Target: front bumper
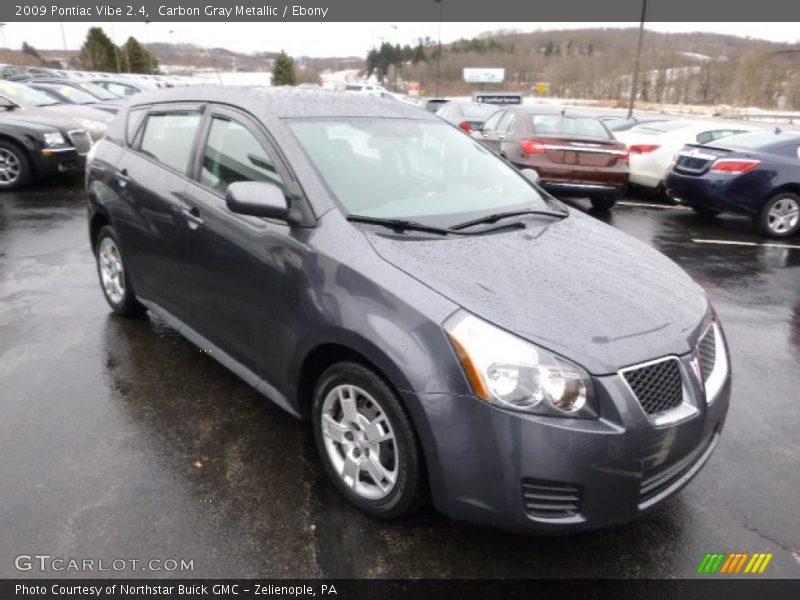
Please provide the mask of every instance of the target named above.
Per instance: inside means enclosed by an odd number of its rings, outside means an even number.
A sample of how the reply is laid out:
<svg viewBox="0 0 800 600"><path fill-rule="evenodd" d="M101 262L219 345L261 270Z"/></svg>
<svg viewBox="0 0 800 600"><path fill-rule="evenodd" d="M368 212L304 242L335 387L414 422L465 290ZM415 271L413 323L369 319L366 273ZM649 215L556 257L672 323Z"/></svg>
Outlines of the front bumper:
<svg viewBox="0 0 800 600"><path fill-rule="evenodd" d="M36 172L39 177L44 178L67 174L83 172L86 162L86 156L79 154L74 147L52 149L48 148L37 150L35 153L36 158L35 163Z"/></svg>
<svg viewBox="0 0 800 600"><path fill-rule="evenodd" d="M730 375L711 405L707 405L699 389L689 389L688 398L697 410L683 421L663 426L654 425L621 377L617 374L593 378L601 415L600 419L574 419L533 416L499 409L474 397L433 394L406 398L423 409L430 433L423 436L435 506L448 516L519 532L557 532L591 530L619 524L639 517L681 489L704 465L714 448L727 413L730 391ZM546 517L534 508L540 493L569 499L577 497L577 509L566 516ZM688 356L680 360L689 369Z"/></svg>
<svg viewBox="0 0 800 600"><path fill-rule="evenodd" d="M555 197L587 197L591 198L604 197L611 197L617 199L624 197L626 189L626 185L615 185L597 184L577 183L558 181L551 181L541 180L540 186Z"/></svg>

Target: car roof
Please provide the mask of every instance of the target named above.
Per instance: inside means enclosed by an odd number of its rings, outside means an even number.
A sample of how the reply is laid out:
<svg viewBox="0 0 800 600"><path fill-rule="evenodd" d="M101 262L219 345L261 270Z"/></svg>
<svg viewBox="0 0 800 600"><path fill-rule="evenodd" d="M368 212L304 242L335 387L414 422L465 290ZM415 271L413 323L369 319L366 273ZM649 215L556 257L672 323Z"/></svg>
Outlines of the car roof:
<svg viewBox="0 0 800 600"><path fill-rule="evenodd" d="M562 115L573 118L577 117L598 119L598 117L594 115L559 106L541 105L510 105L509 108L515 108L520 109L531 115Z"/></svg>
<svg viewBox="0 0 800 600"><path fill-rule="evenodd" d="M144 105L163 102L214 102L236 106L258 116L265 122L287 118L340 117L381 117L439 121L433 114L427 114L412 105L378 97L323 90L311 90L288 87L259 88L245 87L226 87L209 85L165 89L138 94L130 105Z"/></svg>

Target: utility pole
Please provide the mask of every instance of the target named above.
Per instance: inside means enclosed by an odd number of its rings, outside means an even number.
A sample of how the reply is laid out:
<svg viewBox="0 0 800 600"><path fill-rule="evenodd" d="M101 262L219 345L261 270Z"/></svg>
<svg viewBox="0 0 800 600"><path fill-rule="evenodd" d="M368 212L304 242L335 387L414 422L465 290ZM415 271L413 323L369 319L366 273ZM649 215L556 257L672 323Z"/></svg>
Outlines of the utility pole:
<svg viewBox="0 0 800 600"><path fill-rule="evenodd" d="M401 52L400 50L398 38L398 26L394 24L389 26L394 29L395 33L395 49L397 49L400 54L396 57L397 61L394 65L394 90L396 94L398 91L398 70L399 64L402 60Z"/></svg>
<svg viewBox="0 0 800 600"><path fill-rule="evenodd" d="M435 93L436 97L439 97L440 76L440 64L442 51L441 32L443 13L443 0L434 0L435 3L439 5L439 21L438 40L438 44L436 66L436 78Z"/></svg>
<svg viewBox="0 0 800 600"><path fill-rule="evenodd" d="M632 118L638 84L640 65L640 60L646 12L647 0L642 0L642 7L636 54L633 74L629 105L627 116L628 119Z"/></svg>

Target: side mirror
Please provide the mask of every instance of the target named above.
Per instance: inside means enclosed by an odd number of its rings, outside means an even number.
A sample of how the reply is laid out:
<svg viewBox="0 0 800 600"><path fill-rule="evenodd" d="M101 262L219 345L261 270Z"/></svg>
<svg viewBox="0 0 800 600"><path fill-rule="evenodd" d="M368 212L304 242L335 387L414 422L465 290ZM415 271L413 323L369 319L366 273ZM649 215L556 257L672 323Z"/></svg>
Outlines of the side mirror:
<svg viewBox="0 0 800 600"><path fill-rule="evenodd" d="M275 184L268 182L234 182L228 187L225 200L228 208L234 213L252 216L270 218L285 221L290 224L297 224L301 221L301 217L297 210L289 208L283 190Z"/></svg>
<svg viewBox="0 0 800 600"><path fill-rule="evenodd" d="M520 174L529 182L533 184L538 186L540 179L539 173L533 169L528 168L520 170Z"/></svg>

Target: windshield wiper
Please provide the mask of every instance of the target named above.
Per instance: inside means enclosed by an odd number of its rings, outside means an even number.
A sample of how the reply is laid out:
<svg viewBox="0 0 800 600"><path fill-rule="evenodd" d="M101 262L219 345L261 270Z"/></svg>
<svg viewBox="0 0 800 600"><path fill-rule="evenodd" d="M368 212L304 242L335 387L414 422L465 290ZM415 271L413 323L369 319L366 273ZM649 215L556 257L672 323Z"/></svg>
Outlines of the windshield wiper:
<svg viewBox="0 0 800 600"><path fill-rule="evenodd" d="M396 232L411 231L417 231L437 234L440 235L479 235L485 233L514 228L525 228L524 223L512 223L495 227L472 232L468 232L458 231L454 228L444 228L426 225L415 221L392 218L383 218L352 214L347 216L348 221L353 222L380 225L388 228Z"/></svg>
<svg viewBox="0 0 800 600"><path fill-rule="evenodd" d="M499 220L516 216L527 215L539 215L555 217L560 219L567 218L568 212L559 212L531 209L524 209L526 210L509 211L491 214L486 216L454 225L450 229L456 231L474 226L475 225L486 223L495 223Z"/></svg>

